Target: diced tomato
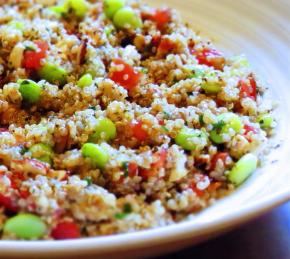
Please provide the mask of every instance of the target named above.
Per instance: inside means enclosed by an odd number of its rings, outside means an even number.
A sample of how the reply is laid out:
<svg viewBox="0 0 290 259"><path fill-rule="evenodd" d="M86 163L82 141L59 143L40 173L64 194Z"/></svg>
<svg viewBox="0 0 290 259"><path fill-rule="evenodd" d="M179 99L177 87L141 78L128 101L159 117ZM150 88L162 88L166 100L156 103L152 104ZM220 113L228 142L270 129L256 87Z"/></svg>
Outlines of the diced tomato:
<svg viewBox="0 0 290 259"><path fill-rule="evenodd" d="M162 38L158 47L157 51L157 55L161 56L167 54L167 53L171 53L176 47L176 44L169 39L167 38Z"/></svg>
<svg viewBox="0 0 290 259"><path fill-rule="evenodd" d="M158 46L161 40L161 36L159 35L154 35L152 38L151 42L153 46Z"/></svg>
<svg viewBox="0 0 290 259"><path fill-rule="evenodd" d="M216 190L221 187L222 183L220 182L211 182L208 188L206 189L210 192L212 192Z"/></svg>
<svg viewBox="0 0 290 259"><path fill-rule="evenodd" d="M254 100L256 100L257 96L257 88L255 79L251 76L249 76L248 79L249 82L248 83L243 80L240 80L238 84L238 85L240 89L240 98L243 98L248 97Z"/></svg>
<svg viewBox="0 0 290 259"><path fill-rule="evenodd" d="M143 128L143 123L140 121L136 121L138 122L131 123L131 126L132 134L136 139L140 141L144 141L148 138L148 134Z"/></svg>
<svg viewBox="0 0 290 259"><path fill-rule="evenodd" d="M152 162L150 169L140 168L139 173L142 178L146 180L151 177L153 177L157 175L159 171L160 168L164 167L166 161L167 155L167 150L165 149L163 149L153 154L154 160L156 160L153 164Z"/></svg>
<svg viewBox="0 0 290 259"><path fill-rule="evenodd" d="M16 203L13 201L11 197L5 195L0 193L0 206L2 206L8 211L12 212L16 212L18 211L18 207Z"/></svg>
<svg viewBox="0 0 290 259"><path fill-rule="evenodd" d="M138 175L138 165L136 163L132 162L131 161L128 165L128 173L129 177L133 177L137 175Z"/></svg>
<svg viewBox="0 0 290 259"><path fill-rule="evenodd" d="M257 129L252 126L246 124L245 126L244 124L244 128L245 132L244 135L250 143L251 142L252 142L251 138L248 136L246 135L250 132L253 132L254 134L258 133Z"/></svg>
<svg viewBox="0 0 290 259"><path fill-rule="evenodd" d="M24 189L19 190L19 194L22 199L26 199L30 196L30 192L28 188L24 188Z"/></svg>
<svg viewBox="0 0 290 259"><path fill-rule="evenodd" d="M164 120L160 119L162 120L157 121L159 122L159 125L163 126L165 124Z"/></svg>
<svg viewBox="0 0 290 259"><path fill-rule="evenodd" d="M192 49L191 53L196 56L197 59L199 64L208 66L213 67L218 70L222 70L224 66L225 62L225 59L221 53L216 50L207 48L206 48L201 51L197 51L193 49Z"/></svg>
<svg viewBox="0 0 290 259"><path fill-rule="evenodd" d="M52 230L51 235L54 239L58 240L71 239L75 239L80 237L80 231L78 226L76 223L68 221L64 221L57 224L55 228Z"/></svg>
<svg viewBox="0 0 290 259"><path fill-rule="evenodd" d="M219 159L220 160L223 162L224 165L226 160L229 156L230 155L226 152L220 152L216 154L215 154L212 159L210 169L209 169L210 171L214 170Z"/></svg>
<svg viewBox="0 0 290 259"><path fill-rule="evenodd" d="M125 89L130 90L134 89L138 84L140 80L141 74L135 71L134 68L122 60L120 59L114 59L109 73L109 78L112 80L116 83L124 87Z"/></svg>
<svg viewBox="0 0 290 259"><path fill-rule="evenodd" d="M191 186L190 184L190 188L194 191L192 192L195 192L198 197L200 197L204 195L204 191L203 190L199 190L197 187L195 182L192 182Z"/></svg>
<svg viewBox="0 0 290 259"><path fill-rule="evenodd" d="M11 187L14 189L18 189L18 188L21 183L25 178L23 173L17 172L13 172L9 177L11 183Z"/></svg>
<svg viewBox="0 0 290 259"><path fill-rule="evenodd" d="M165 149L161 149L161 150L154 154L154 158L155 157L157 161L152 164L153 169L154 168L158 168L158 169L163 167L166 161L167 155L167 150Z"/></svg>
<svg viewBox="0 0 290 259"><path fill-rule="evenodd" d="M257 133L258 132L257 129L252 126L246 124L245 126L244 124L244 128L245 132L244 135L246 135L250 132L251 132Z"/></svg>
<svg viewBox="0 0 290 259"><path fill-rule="evenodd" d="M155 12L149 19L155 22L158 29L161 30L171 21L171 13L169 9L157 9Z"/></svg>
<svg viewBox="0 0 290 259"><path fill-rule="evenodd" d="M35 50L26 50L24 53L23 67L27 69L39 69L41 66L41 59L45 58L46 56L46 52L48 49L48 45L46 42L39 40L33 42L38 46L38 50L34 51Z"/></svg>
<svg viewBox="0 0 290 259"><path fill-rule="evenodd" d="M6 128L0 128L0 133L4 132L8 132L10 131Z"/></svg>

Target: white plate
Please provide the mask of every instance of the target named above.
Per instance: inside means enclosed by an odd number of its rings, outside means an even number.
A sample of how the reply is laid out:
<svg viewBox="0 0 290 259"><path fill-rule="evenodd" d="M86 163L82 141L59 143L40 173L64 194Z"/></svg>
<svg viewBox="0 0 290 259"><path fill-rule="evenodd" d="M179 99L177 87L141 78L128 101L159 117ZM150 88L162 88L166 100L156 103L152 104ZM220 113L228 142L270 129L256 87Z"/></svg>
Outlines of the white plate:
<svg viewBox="0 0 290 259"><path fill-rule="evenodd" d="M34 256L38 258L43 255L48 257L66 255L72 256L93 254L101 256L122 257L153 255L171 251L212 237L251 219L290 199L290 169L289 165L290 153L290 132L289 128L290 114L290 37L290 2L286 0L260 0L256 1L244 0L237 1L225 0L192 0L182 1L167 0L166 4L181 11L184 19L196 30L201 30L206 35L215 40L217 44L230 53L245 53L258 72L270 82L273 98L280 101L280 105L278 109L279 121L278 132L275 139L281 142L281 146L271 152L265 165L260 169L238 190L232 195L222 200L210 208L197 215L193 220L167 227L127 234L68 241L42 241L30 242L0 241L0 256L14 255L19 256ZM155 5L163 1L152 1Z"/></svg>

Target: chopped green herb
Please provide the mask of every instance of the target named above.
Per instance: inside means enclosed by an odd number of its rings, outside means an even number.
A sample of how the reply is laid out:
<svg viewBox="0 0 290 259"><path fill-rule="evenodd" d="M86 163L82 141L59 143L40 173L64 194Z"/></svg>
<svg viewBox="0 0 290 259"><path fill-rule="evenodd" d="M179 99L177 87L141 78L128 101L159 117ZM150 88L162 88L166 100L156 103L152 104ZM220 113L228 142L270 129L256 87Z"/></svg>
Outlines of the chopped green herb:
<svg viewBox="0 0 290 259"><path fill-rule="evenodd" d="M131 204L127 203L125 203L123 207L123 212L121 213L116 213L115 216L116 219L120 219L120 220L125 218L126 216L132 212L132 208Z"/></svg>
<svg viewBox="0 0 290 259"><path fill-rule="evenodd" d="M169 119L170 118L170 114L168 112L164 111L163 110L163 115L164 119Z"/></svg>
<svg viewBox="0 0 290 259"><path fill-rule="evenodd" d="M166 128L163 124L161 127L164 131L169 132L168 128Z"/></svg>
<svg viewBox="0 0 290 259"><path fill-rule="evenodd" d="M90 186L93 182L91 177L89 176L87 177L84 178L84 179L87 183L88 186Z"/></svg>
<svg viewBox="0 0 290 259"><path fill-rule="evenodd" d="M144 67L141 69L141 71L143 74L147 74L148 73L148 69Z"/></svg>
<svg viewBox="0 0 290 259"><path fill-rule="evenodd" d="M132 212L132 208L131 204L127 203L125 203L123 208L123 212L129 214L127 213L131 213Z"/></svg>
<svg viewBox="0 0 290 259"><path fill-rule="evenodd" d="M127 215L126 213L116 213L115 216L116 219L120 219L120 220L125 218Z"/></svg>
<svg viewBox="0 0 290 259"><path fill-rule="evenodd" d="M202 119L204 119L204 115L202 114L200 114L199 117L199 122L200 124L204 124L204 120Z"/></svg>
<svg viewBox="0 0 290 259"><path fill-rule="evenodd" d="M95 111L96 109L96 107L91 105L87 108L90 109L91 109Z"/></svg>
<svg viewBox="0 0 290 259"><path fill-rule="evenodd" d="M22 147L20 151L20 154L23 155L28 151L28 148L24 147Z"/></svg>
<svg viewBox="0 0 290 259"><path fill-rule="evenodd" d="M226 123L222 120L218 121L218 122L213 124L213 129L216 130L221 130L224 125L225 127Z"/></svg>
<svg viewBox="0 0 290 259"><path fill-rule="evenodd" d="M129 171L128 170L129 162L128 161L124 161L122 164L122 167L124 171L124 176L127 177L128 177Z"/></svg>
<svg viewBox="0 0 290 259"><path fill-rule="evenodd" d="M36 51L36 48L34 46L30 45L31 46L25 46L25 50L32 51Z"/></svg>

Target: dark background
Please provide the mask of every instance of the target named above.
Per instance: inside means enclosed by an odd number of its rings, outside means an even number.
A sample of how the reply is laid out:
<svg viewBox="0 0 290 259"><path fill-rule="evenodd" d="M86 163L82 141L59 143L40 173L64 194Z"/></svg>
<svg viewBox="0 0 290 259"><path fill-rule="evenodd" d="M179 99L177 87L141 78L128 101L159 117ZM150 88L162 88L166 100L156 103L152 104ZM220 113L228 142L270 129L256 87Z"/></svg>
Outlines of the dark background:
<svg viewBox="0 0 290 259"><path fill-rule="evenodd" d="M156 259L171 258L189 258L198 259L209 258L220 259L218 258L227 259L290 259L290 201L265 215L237 229L215 239L208 241L197 246L191 247L176 253L170 254L166 256L159 257Z"/></svg>

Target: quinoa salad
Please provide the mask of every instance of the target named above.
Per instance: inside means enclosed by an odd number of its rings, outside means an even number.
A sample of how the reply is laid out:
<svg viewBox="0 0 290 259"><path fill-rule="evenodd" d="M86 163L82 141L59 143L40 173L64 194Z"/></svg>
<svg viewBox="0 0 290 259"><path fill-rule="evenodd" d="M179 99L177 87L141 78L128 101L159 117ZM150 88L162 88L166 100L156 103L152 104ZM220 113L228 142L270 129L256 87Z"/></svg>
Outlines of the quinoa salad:
<svg viewBox="0 0 290 259"><path fill-rule="evenodd" d="M204 40L187 25L176 11L168 8L153 8L137 0L7 0L0 3L0 239L27 240L58 240L118 234L165 226L187 220L219 199L231 193L249 177L261 163L260 150L268 143L276 124L271 103L266 97L267 88L254 72L245 56L227 56L221 52L208 40Z"/></svg>

